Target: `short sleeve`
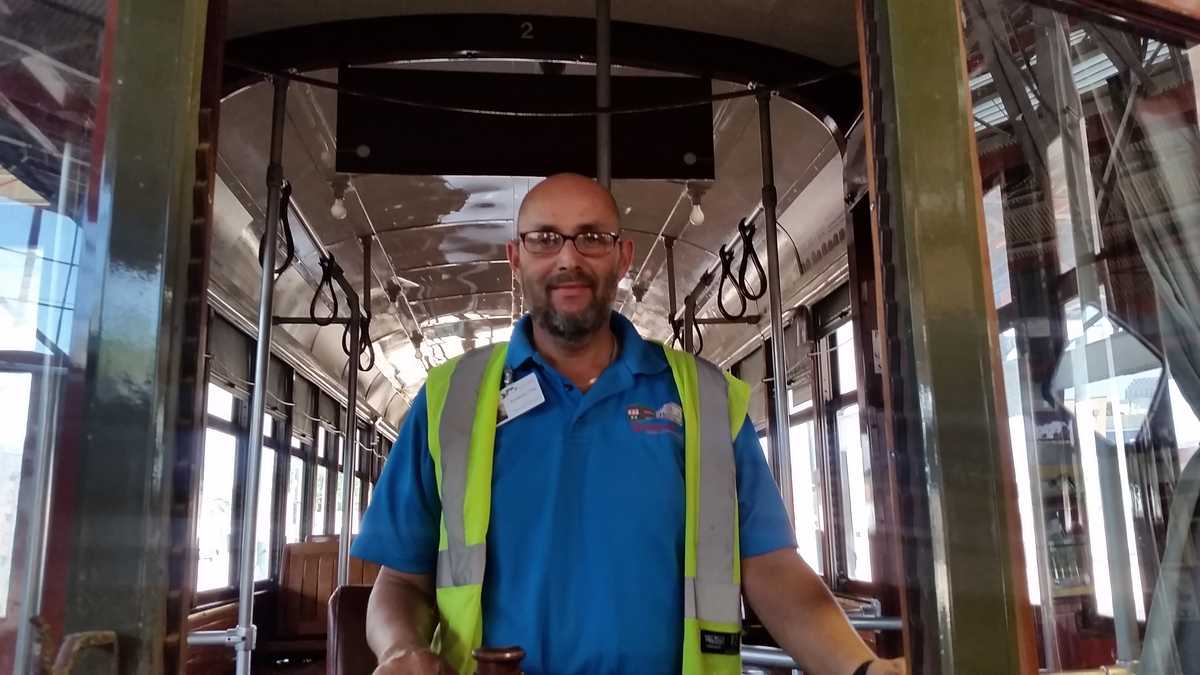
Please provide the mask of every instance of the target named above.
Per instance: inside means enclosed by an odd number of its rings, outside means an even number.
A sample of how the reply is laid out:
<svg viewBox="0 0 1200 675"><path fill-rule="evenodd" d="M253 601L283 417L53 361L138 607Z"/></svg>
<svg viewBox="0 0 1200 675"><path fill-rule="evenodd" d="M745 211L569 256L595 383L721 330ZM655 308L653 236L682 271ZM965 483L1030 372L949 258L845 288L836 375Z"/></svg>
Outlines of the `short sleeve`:
<svg viewBox="0 0 1200 675"><path fill-rule="evenodd" d="M426 396L423 388L411 405L378 482L373 491L358 534L353 542L352 555L398 571L413 574L433 574L436 569L441 507L433 462L428 449Z"/></svg>
<svg viewBox="0 0 1200 675"><path fill-rule="evenodd" d="M742 558L754 557L782 549L794 549L796 545L795 536L790 523L779 491L772 477L752 422L747 419L734 441L735 464L739 513L740 551Z"/></svg>

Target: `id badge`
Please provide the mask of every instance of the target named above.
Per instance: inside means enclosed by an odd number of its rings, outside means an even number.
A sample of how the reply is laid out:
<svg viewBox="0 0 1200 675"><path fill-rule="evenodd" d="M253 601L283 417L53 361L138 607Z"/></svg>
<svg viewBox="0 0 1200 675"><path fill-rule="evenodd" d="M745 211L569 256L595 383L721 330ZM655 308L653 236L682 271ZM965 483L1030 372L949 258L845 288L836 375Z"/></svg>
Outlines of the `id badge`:
<svg viewBox="0 0 1200 675"><path fill-rule="evenodd" d="M541 405L545 400L543 393L535 373L530 373L501 389L497 422L498 427Z"/></svg>

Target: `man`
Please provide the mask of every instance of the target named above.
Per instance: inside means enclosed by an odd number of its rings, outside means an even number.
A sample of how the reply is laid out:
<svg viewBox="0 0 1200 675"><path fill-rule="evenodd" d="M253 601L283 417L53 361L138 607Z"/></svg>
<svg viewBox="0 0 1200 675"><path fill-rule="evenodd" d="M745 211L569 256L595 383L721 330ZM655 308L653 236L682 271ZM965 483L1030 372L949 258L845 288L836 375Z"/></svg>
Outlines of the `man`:
<svg viewBox="0 0 1200 675"><path fill-rule="evenodd" d="M642 339L629 321L611 310L619 280L633 263L633 243L620 237L618 209L611 194L589 178L566 173L548 178L529 192L518 211L517 238L506 246L510 266L519 277L530 314L518 323L502 360L481 351L434 373L412 405L364 519L352 553L383 565L370 597L367 638L380 663L377 674L432 674L470 668L469 647L517 644L525 649L524 671L534 674L737 672L739 591L780 644L812 675L885 675L904 672L902 663L874 660L824 585L796 554L794 536L744 408L735 407L744 384L726 381L716 369ZM706 424L696 413L715 391L732 422L710 419L699 445L724 448L723 454L703 455L682 423ZM697 569L715 566L730 569L731 596ZM727 470L692 483L698 462L728 460ZM726 515L724 560L712 525ZM725 509L704 506L720 499L721 476L730 480ZM468 386L454 383L470 357L475 364ZM696 394L686 373L712 385ZM712 618L733 611L732 626ZM438 654L430 647L440 619ZM499 407L493 440L490 413Z"/></svg>

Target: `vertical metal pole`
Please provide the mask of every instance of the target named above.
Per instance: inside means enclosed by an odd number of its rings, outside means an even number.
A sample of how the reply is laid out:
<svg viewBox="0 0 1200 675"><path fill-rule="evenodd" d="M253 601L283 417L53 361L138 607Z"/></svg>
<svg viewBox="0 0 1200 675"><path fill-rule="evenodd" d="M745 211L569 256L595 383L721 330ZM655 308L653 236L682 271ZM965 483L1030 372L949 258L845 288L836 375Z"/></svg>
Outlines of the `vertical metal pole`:
<svg viewBox="0 0 1200 675"><path fill-rule="evenodd" d="M237 645L237 675L249 675L251 667L251 657L255 642L255 630L253 622L254 580L254 567L259 476L263 443L263 421L267 393L272 329L275 254L280 213L279 206L283 175L281 163L288 82L286 78L274 78L274 87L270 157L267 173L268 190L263 253L257 328L257 336L253 392L251 402L246 473L243 481L241 542L239 568L239 588L238 629L242 639Z"/></svg>
<svg viewBox="0 0 1200 675"><path fill-rule="evenodd" d="M760 139L762 162L762 198L767 251L767 266L771 336L772 365L771 376L775 383L772 405L776 423L769 433L773 453L779 458L779 473L777 477L785 504L793 504L793 491L790 460L789 415L786 398L787 384L787 366L782 309L777 233L777 194L774 180L772 138L770 111L771 92L762 88L756 95L759 107Z"/></svg>
<svg viewBox="0 0 1200 675"><path fill-rule="evenodd" d="M610 37L611 17L611 0L596 0L596 98L598 108L606 109L611 106L611 41ZM607 189L611 188L611 113L603 112L597 115L597 181Z"/></svg>
<svg viewBox="0 0 1200 675"><path fill-rule="evenodd" d="M339 539L337 581L338 587L348 585L350 543L352 516L351 509L356 460L358 456L357 437L357 390L362 317L366 314L362 306L369 306L371 259L371 236L360 237L363 248L363 295L356 303L350 295L352 320L351 326L350 353L347 363L347 404L343 466L343 491L341 497L342 519Z"/></svg>
<svg viewBox="0 0 1200 675"><path fill-rule="evenodd" d="M682 345L685 352L694 353L694 338L695 298L690 294L684 297L684 314L682 336Z"/></svg>
<svg viewBox="0 0 1200 675"><path fill-rule="evenodd" d="M772 376L768 375L764 380L764 395L766 399L768 430L774 429L781 423L776 416L777 412L773 404L776 394L777 383ZM788 462L785 458L776 453L773 441L769 446L768 461L769 467L778 484L782 464ZM772 347L773 337L768 337L764 342L764 352L763 352L765 371L771 374L773 367L773 360ZM794 528L796 520L795 505L793 500L787 499L784 504L789 520ZM789 426L789 421L784 420L784 426Z"/></svg>
<svg viewBox="0 0 1200 675"><path fill-rule="evenodd" d="M677 309L677 294L675 270L675 263L673 249L675 241L674 237L663 236L666 255L666 261L668 281L669 322L673 330L675 325Z"/></svg>

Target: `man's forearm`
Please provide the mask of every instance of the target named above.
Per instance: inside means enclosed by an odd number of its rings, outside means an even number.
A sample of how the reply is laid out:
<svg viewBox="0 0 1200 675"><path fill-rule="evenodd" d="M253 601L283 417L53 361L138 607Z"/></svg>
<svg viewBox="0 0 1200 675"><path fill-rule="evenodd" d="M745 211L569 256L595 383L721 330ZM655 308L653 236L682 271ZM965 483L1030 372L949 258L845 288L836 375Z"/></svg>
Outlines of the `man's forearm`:
<svg viewBox="0 0 1200 675"><path fill-rule="evenodd" d="M431 578L406 574L383 568L373 586L367 609L366 636L370 647L380 661L404 649L426 648L430 645L437 619Z"/></svg>
<svg viewBox="0 0 1200 675"><path fill-rule="evenodd" d="M795 552L788 550L748 559L743 564L743 583L746 599L780 646L797 660L805 672L815 675L849 675L861 664L875 657L849 623L844 613L822 581L799 558Z"/></svg>

